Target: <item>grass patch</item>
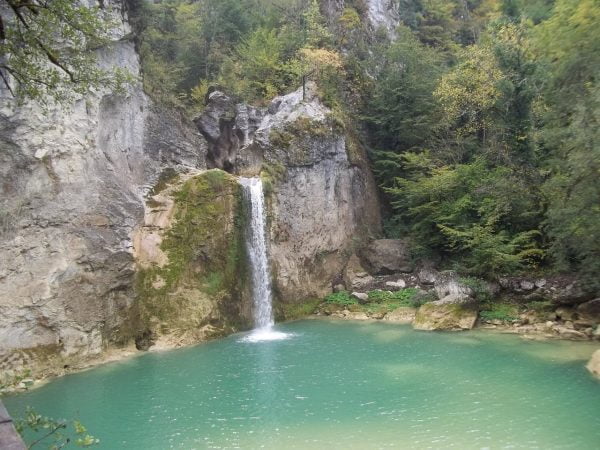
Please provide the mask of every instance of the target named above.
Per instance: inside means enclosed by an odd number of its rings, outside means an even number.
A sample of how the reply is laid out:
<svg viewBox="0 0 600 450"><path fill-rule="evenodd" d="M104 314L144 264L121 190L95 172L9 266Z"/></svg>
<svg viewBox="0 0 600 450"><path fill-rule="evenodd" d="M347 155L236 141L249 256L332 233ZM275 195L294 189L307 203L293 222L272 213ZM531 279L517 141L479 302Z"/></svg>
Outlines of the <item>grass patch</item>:
<svg viewBox="0 0 600 450"><path fill-rule="evenodd" d="M298 319L309 316L315 312L318 306L322 301L319 299L311 299L303 302L299 303L282 304L281 307L283 315L284 320L293 320Z"/></svg>
<svg viewBox="0 0 600 450"><path fill-rule="evenodd" d="M400 307L411 307L416 308L428 301L433 300L433 297L421 296L416 294L420 291L415 288L406 288L401 290L392 292L389 291L375 290L368 292L368 298L366 304L360 304L357 299L353 297L346 291L330 294L323 300L325 304L341 306L356 312L379 313L385 313L390 312Z"/></svg>
<svg viewBox="0 0 600 450"><path fill-rule="evenodd" d="M327 303L339 305L344 306L357 305L358 303L357 299L352 297L347 291L340 291L342 292L332 293L325 297L324 301Z"/></svg>
<svg viewBox="0 0 600 450"><path fill-rule="evenodd" d="M488 303L484 305L484 309L480 311L480 315L481 319L485 321L489 321L498 320L506 322L510 322L518 320L518 310L516 306L504 303Z"/></svg>

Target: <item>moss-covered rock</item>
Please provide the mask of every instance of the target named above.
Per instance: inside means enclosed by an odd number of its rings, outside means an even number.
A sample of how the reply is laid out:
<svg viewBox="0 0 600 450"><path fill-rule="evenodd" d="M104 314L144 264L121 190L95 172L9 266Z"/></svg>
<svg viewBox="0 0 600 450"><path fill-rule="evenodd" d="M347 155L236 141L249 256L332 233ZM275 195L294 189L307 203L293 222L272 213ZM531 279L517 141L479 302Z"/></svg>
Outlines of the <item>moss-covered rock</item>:
<svg viewBox="0 0 600 450"><path fill-rule="evenodd" d="M455 331L472 329L475 325L478 315L477 307L471 304L459 304L432 302L423 305L417 311L413 325L414 329L430 331L437 330Z"/></svg>
<svg viewBox="0 0 600 450"><path fill-rule="evenodd" d="M164 229L157 231L147 224L150 245L142 246L146 254L161 253L165 257L140 260L136 280L137 308L135 332L146 344L149 330L154 338L161 336L177 336L175 343L185 344L247 326L248 322L243 299L248 297L246 280L245 229L245 218L241 187L235 178L221 170L211 170L185 180L161 193L161 197L154 196L153 201L171 205L172 210L166 215L171 218L162 224ZM160 248L148 253L147 247L154 245Z"/></svg>

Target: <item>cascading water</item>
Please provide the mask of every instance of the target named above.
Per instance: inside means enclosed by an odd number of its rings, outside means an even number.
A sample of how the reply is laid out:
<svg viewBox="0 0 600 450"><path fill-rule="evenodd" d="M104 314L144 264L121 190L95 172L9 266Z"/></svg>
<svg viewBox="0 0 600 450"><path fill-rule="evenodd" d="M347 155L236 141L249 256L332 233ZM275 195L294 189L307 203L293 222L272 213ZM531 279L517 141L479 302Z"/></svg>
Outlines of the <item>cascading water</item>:
<svg viewBox="0 0 600 450"><path fill-rule="evenodd" d="M240 178L249 212L248 228L246 244L252 277L253 313L255 331L246 339L250 341L275 340L287 337L285 333L276 332L272 330L274 324L272 306L271 284L267 249L265 219L264 198L262 182L259 178Z"/></svg>

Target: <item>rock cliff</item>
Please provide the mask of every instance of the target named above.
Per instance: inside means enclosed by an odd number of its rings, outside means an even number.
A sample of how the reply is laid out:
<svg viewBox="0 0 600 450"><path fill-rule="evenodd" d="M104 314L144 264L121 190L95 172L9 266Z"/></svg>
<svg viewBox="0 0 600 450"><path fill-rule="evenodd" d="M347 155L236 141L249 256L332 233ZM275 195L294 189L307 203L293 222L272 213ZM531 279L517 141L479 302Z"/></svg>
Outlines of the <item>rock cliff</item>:
<svg viewBox="0 0 600 450"><path fill-rule="evenodd" d="M157 108L146 96L139 85L134 85L121 95L105 92L79 99L69 108L54 106L45 111L33 103L17 105L6 90L0 91L0 339L0 369L23 365L46 354L59 354L65 357L98 354L108 343L120 340L120 328L133 302L134 261L132 251L132 230L144 217L144 195L156 182L164 169L184 171L205 166L206 144L195 128L178 113ZM125 22L120 36L99 54L101 64L125 67L134 75L139 75L139 63L133 42L125 38L130 32Z"/></svg>
<svg viewBox="0 0 600 450"><path fill-rule="evenodd" d="M302 88L287 95L275 98L266 109L257 109L239 105L219 91L211 93L206 112L195 120L204 136L212 136L209 151L212 161L221 164L220 168L240 174L261 176L265 185L269 211L270 249L275 292L280 301L291 302L322 296L330 292L335 279L340 277L358 242L379 231L380 219L376 188L361 144L319 99L314 85L309 84L304 98Z"/></svg>

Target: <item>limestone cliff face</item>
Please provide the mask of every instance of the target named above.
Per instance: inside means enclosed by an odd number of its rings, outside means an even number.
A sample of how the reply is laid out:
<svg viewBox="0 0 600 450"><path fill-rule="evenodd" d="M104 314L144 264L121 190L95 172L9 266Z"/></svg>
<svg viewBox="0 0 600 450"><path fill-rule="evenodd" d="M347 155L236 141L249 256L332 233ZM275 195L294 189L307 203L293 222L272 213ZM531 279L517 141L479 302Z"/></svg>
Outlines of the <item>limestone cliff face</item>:
<svg viewBox="0 0 600 450"><path fill-rule="evenodd" d="M220 92L213 92L204 114L192 123L177 112L157 107L136 84L120 95L105 91L79 99L70 108L54 107L44 112L35 104L17 105L5 90L0 93L0 370L39 365L42 360L57 368L100 353L108 347L136 338L141 349L164 336L181 345L246 326L251 312L240 238L240 199L234 176L204 169L218 168L236 175L262 176L267 194L270 250L276 298L287 303L327 294L343 272L358 242L379 231L380 221L376 190L364 151L357 138L319 100L312 85L303 100L302 89L274 100L266 109L237 104ZM127 67L134 76L141 71L133 43L123 37L130 33L126 22L111 46L100 51L101 65ZM179 181L162 192L165 183L180 174Z"/></svg>
<svg viewBox="0 0 600 450"><path fill-rule="evenodd" d="M318 99L314 85L308 85L307 98L303 99L302 89L276 99L264 110L252 110L253 121L247 121L248 114L239 114L247 110L241 105L236 105L221 92L211 93L207 112L196 121L205 136L215 129L220 131L209 151L213 161L227 161L222 167L236 173L250 175L261 175L264 181L269 211L270 254L275 291L280 302L292 302L325 295L331 291L332 283L339 279L355 246L367 236L378 232L380 224L379 207L376 190L363 148L351 134Z"/></svg>
<svg viewBox="0 0 600 450"><path fill-rule="evenodd" d="M7 91L0 91L0 284L0 368L24 364L41 348L64 356L97 354L109 343L119 338L121 325L133 300L133 280L132 229L143 220L144 195L166 167L181 171L205 166L206 145L195 128L175 112L159 111L137 85L133 86L123 96L107 92L82 98L70 108L55 107L44 113L36 104L16 105ZM139 74L138 56L131 41L115 40L113 44L101 52L101 64L127 67L133 75ZM128 34L128 26L124 24L119 38Z"/></svg>

